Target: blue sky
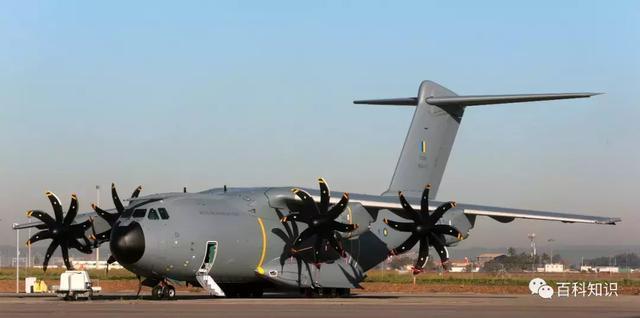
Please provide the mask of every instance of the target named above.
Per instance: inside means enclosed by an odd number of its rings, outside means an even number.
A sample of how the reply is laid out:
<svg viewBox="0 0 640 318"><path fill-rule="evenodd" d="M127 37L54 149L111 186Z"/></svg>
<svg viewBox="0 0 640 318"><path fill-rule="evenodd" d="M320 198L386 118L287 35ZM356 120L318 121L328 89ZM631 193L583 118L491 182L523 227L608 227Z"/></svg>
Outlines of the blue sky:
<svg viewBox="0 0 640 318"><path fill-rule="evenodd" d="M461 202L621 216L625 220L617 228L524 221L506 225L481 219L466 246L527 245L526 233L533 231L564 244L628 244L639 239L640 218L635 202L640 176L640 150L638 146L640 110L636 102L640 79L640 7L637 1L444 2L243 2L224 4L216 2L45 2L17 1L0 3L0 226L6 229L28 209L49 207L43 193L50 189L66 199L76 191L86 211L95 197L94 185L99 184L106 190L114 180L125 193L142 183L146 193L176 191L185 186L194 191L228 184L232 186L286 185L315 186L315 177L324 176L335 190L380 194L388 185L412 115L412 109L351 105L352 99L414 96L422 79L434 80L460 94L483 94L594 91L607 93L592 99L471 108L465 115L438 198ZM13 243L13 232L0 230L0 242Z"/></svg>

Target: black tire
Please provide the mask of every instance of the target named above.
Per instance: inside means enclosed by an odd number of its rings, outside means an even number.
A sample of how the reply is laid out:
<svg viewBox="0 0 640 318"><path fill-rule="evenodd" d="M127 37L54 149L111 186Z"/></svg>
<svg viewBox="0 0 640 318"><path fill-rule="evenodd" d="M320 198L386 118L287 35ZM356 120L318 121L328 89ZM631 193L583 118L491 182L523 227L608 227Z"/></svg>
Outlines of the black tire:
<svg viewBox="0 0 640 318"><path fill-rule="evenodd" d="M163 295L165 299L175 299L176 295L176 291L174 287L175 286L167 285L163 290Z"/></svg>
<svg viewBox="0 0 640 318"><path fill-rule="evenodd" d="M164 290L163 286L159 285L153 287L151 294L152 298L155 299L162 299L164 296Z"/></svg>
<svg viewBox="0 0 640 318"><path fill-rule="evenodd" d="M255 288L251 293L251 297L256 298L260 298L262 297L264 292L262 288Z"/></svg>
<svg viewBox="0 0 640 318"><path fill-rule="evenodd" d="M337 293L335 288L323 288L321 292L322 292L322 297L327 298L335 298Z"/></svg>
<svg viewBox="0 0 640 318"><path fill-rule="evenodd" d="M351 296L351 292L349 288L339 288L338 290L337 288L337 293L338 297L343 298L347 298Z"/></svg>

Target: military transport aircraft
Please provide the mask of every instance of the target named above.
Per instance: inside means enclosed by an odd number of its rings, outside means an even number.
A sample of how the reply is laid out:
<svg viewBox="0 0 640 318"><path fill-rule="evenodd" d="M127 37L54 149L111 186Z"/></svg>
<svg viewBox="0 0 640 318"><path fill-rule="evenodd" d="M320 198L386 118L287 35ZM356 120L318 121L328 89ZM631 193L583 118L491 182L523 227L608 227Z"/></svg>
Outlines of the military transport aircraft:
<svg viewBox="0 0 640 318"><path fill-rule="evenodd" d="M41 230L30 238L27 245L46 239L52 240L46 252L43 267L45 271L49 260L59 245L67 269L72 267L68 257L70 247L89 254L99 244L109 242L111 256L108 263L116 261L137 275L142 285L152 287L152 296L165 299L175 297L175 289L171 284L181 282L205 288L211 295L233 297L260 297L265 289L297 289L310 295L315 294L345 296L363 280L366 272L392 255L408 252L417 245L418 254L414 267L414 274L420 273L428 260L431 246L444 266L449 258L447 248L468 237L477 216L487 216L505 224L517 218L557 221L569 223L615 224L619 218L570 214L434 201L465 109L470 106L591 97L595 93L459 96L434 82L424 81L420 85L417 97L355 101L356 104L412 106L416 109L388 191L380 195L354 194L331 192L325 179L319 178L319 190L293 187L217 188L195 193L163 193L140 196L141 187L136 188L125 207L113 185L112 198L116 209L108 210L92 205L94 211L78 214L78 198L73 194L70 206L65 216L61 201L51 191L46 194L53 207L55 218L42 211L30 211L26 214L41 221L16 225L15 229L35 227Z"/></svg>

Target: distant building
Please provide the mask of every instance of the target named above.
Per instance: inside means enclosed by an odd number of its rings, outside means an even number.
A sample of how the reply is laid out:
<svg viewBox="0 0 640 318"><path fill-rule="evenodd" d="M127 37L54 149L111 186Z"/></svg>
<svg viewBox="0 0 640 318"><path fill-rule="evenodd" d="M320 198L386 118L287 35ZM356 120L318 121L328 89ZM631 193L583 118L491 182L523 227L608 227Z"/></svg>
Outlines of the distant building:
<svg viewBox="0 0 640 318"><path fill-rule="evenodd" d="M481 267L484 267L485 263L495 259L495 258L503 256L506 256L506 254L502 253L483 253L485 254L480 254L477 258L478 265Z"/></svg>
<svg viewBox="0 0 640 318"><path fill-rule="evenodd" d="M472 263L469 262L468 258L465 257L464 259L452 259L449 261L450 267L449 271L452 272L468 272L471 268L472 270Z"/></svg>
<svg viewBox="0 0 640 318"><path fill-rule="evenodd" d="M598 272L607 273L618 273L620 272L620 268L616 266L581 266L580 269L581 272L593 272L600 273Z"/></svg>
<svg viewBox="0 0 640 318"><path fill-rule="evenodd" d="M72 264L74 268L79 270L88 269L106 269L107 265L107 261L98 261L97 266L95 260L80 260L76 261L73 261ZM110 270L111 269L120 269L124 268L117 262L115 262L109 265Z"/></svg>
<svg viewBox="0 0 640 318"><path fill-rule="evenodd" d="M545 264L544 268L544 272L563 272L564 270L564 264L558 263L554 263L550 264Z"/></svg>

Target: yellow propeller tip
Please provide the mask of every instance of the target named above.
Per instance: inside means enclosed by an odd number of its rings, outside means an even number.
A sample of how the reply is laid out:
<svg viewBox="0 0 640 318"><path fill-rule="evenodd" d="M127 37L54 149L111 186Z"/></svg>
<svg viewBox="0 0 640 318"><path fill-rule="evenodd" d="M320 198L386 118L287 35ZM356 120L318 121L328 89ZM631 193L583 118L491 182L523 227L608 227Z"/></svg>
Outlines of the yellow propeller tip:
<svg viewBox="0 0 640 318"><path fill-rule="evenodd" d="M321 177L319 179L318 177L318 182L322 183L326 183L325 179Z"/></svg>
<svg viewBox="0 0 640 318"><path fill-rule="evenodd" d="M30 210L26 212L27 217L31 217L33 212L34 211Z"/></svg>
<svg viewBox="0 0 640 318"><path fill-rule="evenodd" d="M388 224L388 219L384 218L386 219L383 219L383 222L386 224Z"/></svg>
<svg viewBox="0 0 640 318"><path fill-rule="evenodd" d="M430 184L426 184L425 187L427 189L431 189L432 185Z"/></svg>
<svg viewBox="0 0 640 318"><path fill-rule="evenodd" d="M295 188L291 189L291 192L296 193L300 191L298 188Z"/></svg>
<svg viewBox="0 0 640 318"><path fill-rule="evenodd" d="M453 201L451 202L452 206L452 207L456 207L456 205L457 205L455 201Z"/></svg>
<svg viewBox="0 0 640 318"><path fill-rule="evenodd" d="M54 194L50 191L48 191L44 194L47 196L51 196Z"/></svg>

